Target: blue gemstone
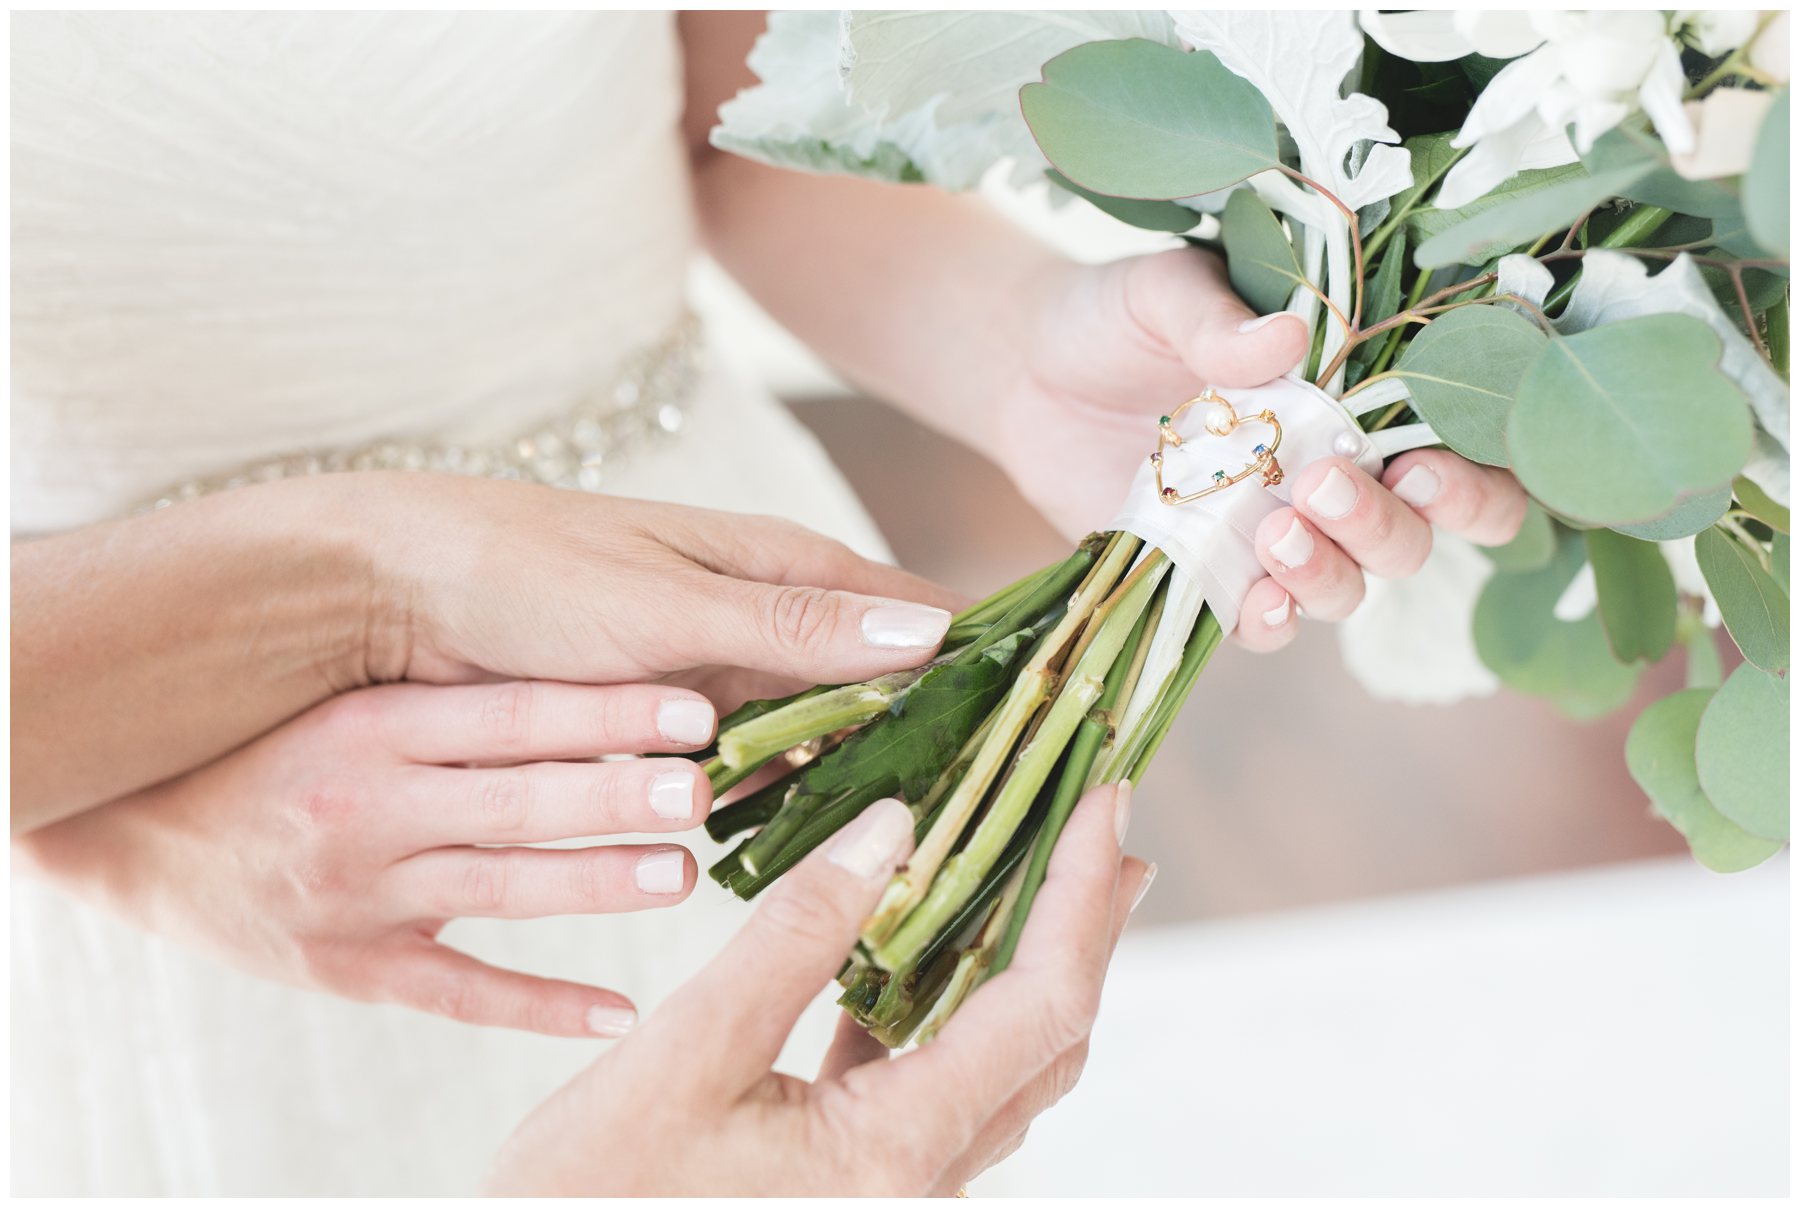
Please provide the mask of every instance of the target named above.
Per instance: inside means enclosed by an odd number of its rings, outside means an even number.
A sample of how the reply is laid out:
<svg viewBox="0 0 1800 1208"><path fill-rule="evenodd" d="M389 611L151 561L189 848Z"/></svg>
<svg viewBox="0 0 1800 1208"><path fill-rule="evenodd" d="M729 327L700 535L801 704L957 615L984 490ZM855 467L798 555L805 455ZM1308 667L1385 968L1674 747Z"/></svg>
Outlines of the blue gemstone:
<svg viewBox="0 0 1800 1208"><path fill-rule="evenodd" d="M1257 456L1261 456L1267 452L1266 446L1262 444L1257 444L1254 448L1253 453Z"/></svg>

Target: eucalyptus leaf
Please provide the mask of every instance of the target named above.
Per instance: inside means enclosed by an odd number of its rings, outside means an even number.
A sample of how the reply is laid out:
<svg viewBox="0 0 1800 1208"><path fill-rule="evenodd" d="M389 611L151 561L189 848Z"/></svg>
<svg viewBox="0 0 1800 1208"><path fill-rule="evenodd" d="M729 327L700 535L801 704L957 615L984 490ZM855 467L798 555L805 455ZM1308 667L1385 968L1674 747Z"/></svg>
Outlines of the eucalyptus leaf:
<svg viewBox="0 0 1800 1208"><path fill-rule="evenodd" d="M1674 642L1677 614L1677 594L1673 574L1659 547L1653 542L1635 539L1606 529L1592 529L1585 534L1588 556L1594 571L1599 616L1614 656L1622 662L1641 660L1653 662L1665 655Z"/></svg>
<svg viewBox="0 0 1800 1208"><path fill-rule="evenodd" d="M1415 252L1415 264L1424 269L1456 264L1476 264L1570 225L1595 206L1619 194L1649 169L1633 167L1592 174L1578 170L1541 188L1510 194L1503 203L1481 208L1478 213L1427 238ZM1472 209L1495 195L1491 194L1463 209Z"/></svg>
<svg viewBox="0 0 1800 1208"><path fill-rule="evenodd" d="M1696 740L1703 713L1715 694L1711 688L1679 691L1648 706L1632 726L1625 747L1626 763L1634 779L1650 798L1657 813L1685 837L1695 858L1710 870L1723 873L1736 872L1758 865L1783 848L1782 842L1750 834L1719 812L1701 789L1696 766Z"/></svg>
<svg viewBox="0 0 1800 1208"><path fill-rule="evenodd" d="M1627 702L1640 676L1637 664L1622 664L1612 657L1597 611L1571 623L1555 619L1554 608L1586 559L1582 538L1568 533L1560 539L1556 553L1546 566L1533 571L1496 573L1484 588L1474 611L1473 632L1481 659L1509 688L1550 699L1561 711L1578 720L1594 720Z"/></svg>
<svg viewBox="0 0 1800 1208"><path fill-rule="evenodd" d="M1395 234L1409 229L1409 221L1427 194L1464 152L1449 145L1456 132L1447 132L1421 135L1406 139L1402 145L1409 155L1412 183L1390 200L1390 216L1365 249L1366 254L1372 255ZM1454 220L1447 220L1442 230L1454 224Z"/></svg>
<svg viewBox="0 0 1800 1208"><path fill-rule="evenodd" d="M1703 322L1680 315L1653 315L1609 324L1551 341L1518 386L1518 398L1506 434L1512 467L1528 491L1550 508L1597 524L1635 523L1665 514L1686 496L1719 489L1741 471L1751 447L1751 420L1742 392L1717 368L1720 340Z"/></svg>
<svg viewBox="0 0 1800 1208"><path fill-rule="evenodd" d="M1768 571L1731 535L1716 527L1700 533L1695 540L1695 557L1729 632L1747 661L1773 674L1785 674L1790 664L1788 597Z"/></svg>
<svg viewBox="0 0 1800 1208"><path fill-rule="evenodd" d="M1791 595L1790 582L1790 537L1786 534L1777 533L1771 543L1771 574L1783 591Z"/></svg>
<svg viewBox="0 0 1800 1208"><path fill-rule="evenodd" d="M1744 177L1744 213L1751 233L1762 246L1778 256L1787 256L1789 248L1789 213L1791 202L1789 168L1789 92L1783 89L1765 118L1759 131L1751 165Z"/></svg>
<svg viewBox="0 0 1800 1208"><path fill-rule="evenodd" d="M1734 481L1733 488L1740 506L1775 531L1781 533L1791 533L1791 513L1789 509L1771 499L1758 485L1746 478L1740 477Z"/></svg>
<svg viewBox="0 0 1800 1208"><path fill-rule="evenodd" d="M1686 685L1690 688L1716 688L1723 681L1722 666L1714 629L1690 617L1691 630L1684 642L1686 650Z"/></svg>
<svg viewBox="0 0 1800 1208"><path fill-rule="evenodd" d="M1482 550L1498 570L1510 572L1531 571L1547 566L1556 553L1558 542L1556 526L1546 511L1536 501L1527 497L1527 509L1519 530L1513 540L1502 546L1486 547Z"/></svg>
<svg viewBox="0 0 1800 1208"><path fill-rule="evenodd" d="M1707 798L1721 814L1751 834L1776 841L1789 838L1789 704L1787 683L1749 664L1738 665L1705 709L1697 731L1696 760L1699 783Z"/></svg>
<svg viewBox="0 0 1800 1208"><path fill-rule="evenodd" d="M1447 313L1432 321L1412 339L1392 371L1406 383L1415 408L1450 448L1472 460L1498 466L1508 466L1507 425L1523 378L1544 352L1548 339L1535 323L1510 309L1488 305L1469 305Z"/></svg>
<svg viewBox="0 0 1800 1208"><path fill-rule="evenodd" d="M1291 240L1272 210L1250 190L1233 190L1221 218L1222 239L1226 250L1228 272L1235 292L1260 315L1284 310L1294 289L1305 279Z"/></svg>
<svg viewBox="0 0 1800 1208"><path fill-rule="evenodd" d="M1586 176L1585 171L1578 163L1547 168L1526 170L1516 173L1494 189L1461 207L1441 210L1433 205L1416 208L1406 222L1416 245L1459 226L1489 211L1522 201L1561 183Z"/></svg>
<svg viewBox="0 0 1800 1208"><path fill-rule="evenodd" d="M1254 86L1226 69L1211 52L1186 53L1142 38L1088 43L1065 52L1044 64L1042 82L1027 84L1019 95L1025 118L1043 153L1066 177L1092 191L1118 197L1167 200L1220 190L1263 170L1280 167L1272 110Z"/></svg>
<svg viewBox="0 0 1800 1208"><path fill-rule="evenodd" d="M1638 171L1637 177L1619 188L1620 196L1682 214L1720 220L1741 213L1741 203L1735 181L1728 178L1688 180L1675 171L1666 147L1654 135L1636 123L1622 123L1598 138L1582 160L1593 173Z"/></svg>
<svg viewBox="0 0 1800 1208"><path fill-rule="evenodd" d="M1613 525L1617 532L1646 541L1667 541L1695 535L1716 523L1730 507L1732 491L1729 486L1687 498L1659 517L1636 523Z"/></svg>
<svg viewBox="0 0 1800 1208"><path fill-rule="evenodd" d="M1045 173L1055 185L1085 200L1111 217L1141 229L1178 234L1189 231L1201 221L1202 214L1171 201L1145 201L1114 197L1095 193L1076 184L1053 168Z"/></svg>

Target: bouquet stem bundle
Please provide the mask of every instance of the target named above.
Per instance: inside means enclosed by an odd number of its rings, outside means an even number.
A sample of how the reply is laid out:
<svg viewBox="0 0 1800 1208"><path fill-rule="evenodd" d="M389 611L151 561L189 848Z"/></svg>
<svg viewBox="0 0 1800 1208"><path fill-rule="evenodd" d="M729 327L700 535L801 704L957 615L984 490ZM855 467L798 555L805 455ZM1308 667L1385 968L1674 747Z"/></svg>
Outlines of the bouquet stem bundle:
<svg viewBox="0 0 1800 1208"><path fill-rule="evenodd" d="M769 782L712 815L706 826L716 840L753 832L709 871L740 898L752 898L877 799L899 796L916 815L916 852L893 878L840 974L843 1006L889 1046L929 1037L981 981L1007 967L1066 820L1087 787L1141 775L1219 641L1221 627L1204 606L1181 634L1181 655L1154 686L1143 682L1154 641L1182 617L1169 608L1170 562L1127 533L1092 534L1067 558L1011 584L954 618L941 654L926 667L840 687L814 688L784 700L752 702L725 718L707 770L717 793L763 772ZM1123 726L1123 704L1135 698L1151 702Z"/></svg>

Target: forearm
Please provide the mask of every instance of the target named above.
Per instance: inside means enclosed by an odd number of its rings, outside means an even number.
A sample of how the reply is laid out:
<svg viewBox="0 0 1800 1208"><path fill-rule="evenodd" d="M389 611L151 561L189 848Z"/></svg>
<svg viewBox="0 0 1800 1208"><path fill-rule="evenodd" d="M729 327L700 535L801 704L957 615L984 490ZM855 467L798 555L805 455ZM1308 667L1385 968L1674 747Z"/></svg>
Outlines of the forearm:
<svg viewBox="0 0 1800 1208"><path fill-rule="evenodd" d="M203 764L325 697L394 671L378 663L405 658L376 579L368 516L357 500L363 487L349 475L248 488L14 547L12 555L12 824L14 833L28 830Z"/></svg>
<svg viewBox="0 0 1800 1208"><path fill-rule="evenodd" d="M973 197L837 177L816 177L764 167L734 156L715 154L700 161L696 185L707 245L719 262L779 321L857 385L898 404L933 426L979 446L997 437L995 402L1025 374L1030 301L1068 262Z"/></svg>

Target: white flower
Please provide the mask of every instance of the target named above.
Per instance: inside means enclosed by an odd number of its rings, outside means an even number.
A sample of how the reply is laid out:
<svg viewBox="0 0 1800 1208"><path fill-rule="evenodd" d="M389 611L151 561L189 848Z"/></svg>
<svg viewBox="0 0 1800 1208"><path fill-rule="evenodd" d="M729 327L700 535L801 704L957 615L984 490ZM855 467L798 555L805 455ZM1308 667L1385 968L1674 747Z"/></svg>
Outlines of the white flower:
<svg viewBox="0 0 1800 1208"><path fill-rule="evenodd" d="M1791 19L1788 10L1780 10L1752 44L1748 53L1749 64L1755 70L1776 83L1785 84L1790 80L1790 37Z"/></svg>
<svg viewBox="0 0 1800 1208"><path fill-rule="evenodd" d="M1695 147L1690 153L1674 156L1672 162L1676 171L1686 179L1697 180L1739 175L1748 169L1763 120L1775 97L1772 91L1720 87L1701 100L1688 102L1685 107L1689 119L1696 131Z"/></svg>
<svg viewBox="0 0 1800 1208"><path fill-rule="evenodd" d="M1672 154L1691 153L1695 134L1681 103L1685 83L1676 40L1670 37L1666 18L1657 11L1555 11L1503 13L1469 10L1450 13L1362 14L1364 29L1390 53L1420 61L1441 61L1476 52L1496 57L1521 54L1494 76L1477 99L1453 145L1471 150L1446 176L1435 205L1450 210L1474 201L1520 170L1574 162L1602 134L1639 109L1647 113ZM1563 132L1573 125L1574 143Z"/></svg>
<svg viewBox="0 0 1800 1208"><path fill-rule="evenodd" d="M1756 10L1677 10L1675 21L1685 39L1705 55L1716 58L1740 47L1754 35L1760 16Z"/></svg>
<svg viewBox="0 0 1800 1208"><path fill-rule="evenodd" d="M1717 628L1723 619L1697 562L1694 536L1657 543L1670 569L1679 595L1698 598L1702 603L1701 621L1709 627ZM1594 612L1598 605L1597 580L1590 562L1584 564L1555 604L1552 614L1556 620L1567 623L1579 622Z"/></svg>
<svg viewBox="0 0 1800 1208"><path fill-rule="evenodd" d="M1340 648L1347 669L1374 698L1413 704L1446 704L1470 697L1492 694L1500 685L1494 674L1482 663L1473 639L1473 613L1482 589L1495 570L1491 561L1468 542L1448 534L1436 533L1429 558L1418 574L1405 580L1388 580L1369 576L1364 603L1339 628Z"/></svg>

